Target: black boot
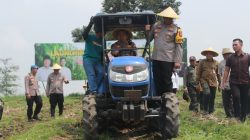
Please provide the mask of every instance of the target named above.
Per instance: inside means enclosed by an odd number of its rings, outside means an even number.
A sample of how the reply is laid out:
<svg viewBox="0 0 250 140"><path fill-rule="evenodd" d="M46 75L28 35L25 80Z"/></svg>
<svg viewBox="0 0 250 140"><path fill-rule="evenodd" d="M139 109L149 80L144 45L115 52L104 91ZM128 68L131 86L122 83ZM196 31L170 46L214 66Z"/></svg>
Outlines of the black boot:
<svg viewBox="0 0 250 140"><path fill-rule="evenodd" d="M41 119L36 115L34 115L33 118L35 120L41 121Z"/></svg>

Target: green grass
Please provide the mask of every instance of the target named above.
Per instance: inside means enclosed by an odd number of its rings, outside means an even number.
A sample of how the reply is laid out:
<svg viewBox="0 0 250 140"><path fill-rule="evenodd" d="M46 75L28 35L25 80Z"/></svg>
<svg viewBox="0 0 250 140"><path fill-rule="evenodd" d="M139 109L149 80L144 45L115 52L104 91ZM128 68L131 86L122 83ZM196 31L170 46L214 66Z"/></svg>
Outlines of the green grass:
<svg viewBox="0 0 250 140"><path fill-rule="evenodd" d="M64 114L62 117L55 116L57 117L54 119L49 117L49 103L47 97L43 97L43 107L40 116L42 119L42 121L38 121L30 123L31 122L27 122L26 111L26 102L24 97L19 96L5 97L4 100L5 102L4 115L0 124L0 130L4 135L4 139L15 140L33 140L62 139L83 139L83 133L82 126L80 126L81 118L82 114L81 107L81 96L69 96L65 98L64 109L65 107Z"/></svg>
<svg viewBox="0 0 250 140"><path fill-rule="evenodd" d="M38 121L31 123L27 122L26 113L26 102L24 96L13 96L4 98L5 103L4 114L3 118L0 122L0 130L4 135L3 139L16 140L60 140L83 139L83 131L81 123L82 112L81 109L81 96L75 95L71 96L65 97L65 109L64 116L53 119L49 117L49 107L48 98L43 97L44 106L43 106L41 115L42 121ZM246 140L250 139L250 118L245 123L241 123L234 119L229 119L225 118L224 110L223 110L221 102L221 94L217 92L216 101L216 110L214 114L214 118L209 119L200 113L197 114L192 112L188 111L188 107L189 103L186 102L179 97L180 101L181 119L180 131L179 136L174 140ZM107 140L111 139L105 133L101 139Z"/></svg>

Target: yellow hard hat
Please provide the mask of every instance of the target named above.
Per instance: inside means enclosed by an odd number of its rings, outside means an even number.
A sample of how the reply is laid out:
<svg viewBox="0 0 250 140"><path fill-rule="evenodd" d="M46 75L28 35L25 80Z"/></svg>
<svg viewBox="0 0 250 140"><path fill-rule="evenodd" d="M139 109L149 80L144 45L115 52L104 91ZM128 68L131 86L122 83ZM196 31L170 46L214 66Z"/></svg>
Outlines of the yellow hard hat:
<svg viewBox="0 0 250 140"><path fill-rule="evenodd" d="M169 7L156 15L158 15L158 16L170 18L176 19L179 18L179 17L175 11L170 7Z"/></svg>
<svg viewBox="0 0 250 140"><path fill-rule="evenodd" d="M204 50L200 53L204 56L206 56L207 51L208 52L212 52L213 56L216 57L219 55L214 49L210 47L210 48Z"/></svg>
<svg viewBox="0 0 250 140"><path fill-rule="evenodd" d="M58 64L54 64L52 68L52 69L56 70L54 69L61 69L61 66Z"/></svg>

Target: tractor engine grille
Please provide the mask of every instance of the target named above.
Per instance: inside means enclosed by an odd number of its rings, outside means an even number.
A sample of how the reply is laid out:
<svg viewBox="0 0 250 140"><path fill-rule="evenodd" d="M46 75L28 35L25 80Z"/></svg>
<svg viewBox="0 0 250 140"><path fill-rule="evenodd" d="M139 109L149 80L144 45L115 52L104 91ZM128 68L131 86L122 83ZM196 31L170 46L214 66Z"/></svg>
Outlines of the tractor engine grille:
<svg viewBox="0 0 250 140"><path fill-rule="evenodd" d="M112 94L116 97L124 97L124 95L125 91L134 90L141 90L141 96L146 96L146 95L148 91L148 85L144 85L142 86L127 87L111 86L110 85L110 90Z"/></svg>
<svg viewBox="0 0 250 140"><path fill-rule="evenodd" d="M142 71L146 69L148 67L145 65L134 65L133 67L133 71L129 74L134 74ZM112 66L111 70L112 68L112 72L113 71L118 73L127 74L125 70L125 66Z"/></svg>

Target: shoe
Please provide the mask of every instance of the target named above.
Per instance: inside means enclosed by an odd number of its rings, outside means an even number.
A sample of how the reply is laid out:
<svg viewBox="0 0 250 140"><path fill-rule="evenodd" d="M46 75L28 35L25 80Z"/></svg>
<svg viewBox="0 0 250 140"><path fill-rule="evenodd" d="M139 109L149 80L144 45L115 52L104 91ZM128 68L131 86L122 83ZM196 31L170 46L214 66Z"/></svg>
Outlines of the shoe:
<svg viewBox="0 0 250 140"><path fill-rule="evenodd" d="M2 133L0 133L0 138L3 137Z"/></svg>
<svg viewBox="0 0 250 140"><path fill-rule="evenodd" d="M28 122L33 122L35 120L31 118L30 119L29 117Z"/></svg>
<svg viewBox="0 0 250 140"><path fill-rule="evenodd" d="M99 93L97 94L95 94L97 98L101 98L105 96L104 95Z"/></svg>
<svg viewBox="0 0 250 140"><path fill-rule="evenodd" d="M97 92L95 91L89 91L89 95L97 95Z"/></svg>
<svg viewBox="0 0 250 140"><path fill-rule="evenodd" d="M246 117L241 117L240 120L243 124L244 123L246 119Z"/></svg>
<svg viewBox="0 0 250 140"><path fill-rule="evenodd" d="M39 119L38 116L33 116L33 119L36 120L41 121L40 117Z"/></svg>

